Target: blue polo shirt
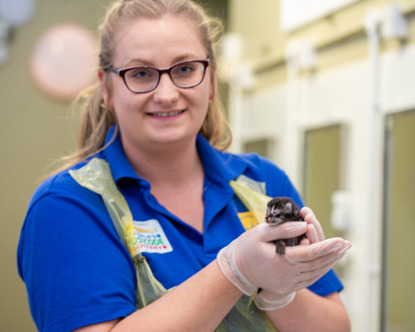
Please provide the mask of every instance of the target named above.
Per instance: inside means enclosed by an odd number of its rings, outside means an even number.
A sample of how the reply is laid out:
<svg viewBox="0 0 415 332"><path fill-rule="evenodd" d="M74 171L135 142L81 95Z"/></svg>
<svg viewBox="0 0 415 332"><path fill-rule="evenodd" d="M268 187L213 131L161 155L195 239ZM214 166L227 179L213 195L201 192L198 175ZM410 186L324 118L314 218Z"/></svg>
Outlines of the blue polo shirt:
<svg viewBox="0 0 415 332"><path fill-rule="evenodd" d="M118 236L112 221L100 196L76 183L66 170L48 179L39 186L31 199L21 233L18 249L18 266L19 274L26 284L32 316L40 331L68 331L84 326L127 316L136 310L135 286L137 282L133 261ZM205 172L203 198L205 206L203 234L181 220L162 206L150 192L150 184L136 174L124 153L119 135L111 142L114 132L112 127L107 136L108 146L97 156L109 162L114 180L130 207L142 250L155 276L167 289L180 284L214 260L218 251L245 231L237 214L246 211L228 183L243 174L252 179L266 184L267 196L291 196L298 204L302 205L300 197L287 176L280 168L256 154L236 155L215 150L201 135L197 136L197 146ZM322 296L341 290L342 286L335 273L331 271L309 288ZM83 162L72 168L78 169L87 163Z"/></svg>

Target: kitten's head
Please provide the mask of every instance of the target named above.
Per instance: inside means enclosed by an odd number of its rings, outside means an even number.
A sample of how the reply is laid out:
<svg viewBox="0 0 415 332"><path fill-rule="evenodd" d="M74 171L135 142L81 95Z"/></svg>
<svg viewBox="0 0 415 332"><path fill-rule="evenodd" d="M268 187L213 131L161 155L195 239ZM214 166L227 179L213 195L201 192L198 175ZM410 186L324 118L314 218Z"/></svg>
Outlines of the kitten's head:
<svg viewBox="0 0 415 332"><path fill-rule="evenodd" d="M283 197L277 197L268 202L266 214L265 221L270 224L277 225L283 223L287 221L291 221L300 220L298 207L294 201L289 198Z"/></svg>

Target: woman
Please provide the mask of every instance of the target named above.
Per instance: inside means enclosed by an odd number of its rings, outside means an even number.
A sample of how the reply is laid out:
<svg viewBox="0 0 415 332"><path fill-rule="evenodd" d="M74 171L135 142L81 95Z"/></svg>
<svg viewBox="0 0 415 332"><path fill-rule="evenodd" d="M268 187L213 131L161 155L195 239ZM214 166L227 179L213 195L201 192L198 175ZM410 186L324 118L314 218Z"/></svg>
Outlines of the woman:
<svg viewBox="0 0 415 332"><path fill-rule="evenodd" d="M251 214L229 185L242 175L253 183L265 182L268 196L289 196L301 204L300 197L286 176L279 168L257 155L233 155L222 151L230 144L230 133L221 112L216 89L216 59L213 42L214 26L200 7L187 0L117 0L109 10L101 28L101 46L98 76L101 83L90 93L81 126L79 149L65 169L47 179L36 191L30 203L18 248L19 272L27 286L32 315L39 329L43 331L188 331L239 330L235 322L243 318L245 327L260 326L259 330L270 330L271 324L281 331L346 331L350 329L347 313L337 293L342 287L331 268L346 252L351 243L339 238L325 240L318 222L309 208L300 210L305 222L293 222L274 227L262 224L245 232L240 217ZM298 236L305 233L307 237L300 246L287 248L284 256L276 255L273 240ZM252 296L256 305L238 312L232 308ZM154 288L155 298L146 300Z"/></svg>

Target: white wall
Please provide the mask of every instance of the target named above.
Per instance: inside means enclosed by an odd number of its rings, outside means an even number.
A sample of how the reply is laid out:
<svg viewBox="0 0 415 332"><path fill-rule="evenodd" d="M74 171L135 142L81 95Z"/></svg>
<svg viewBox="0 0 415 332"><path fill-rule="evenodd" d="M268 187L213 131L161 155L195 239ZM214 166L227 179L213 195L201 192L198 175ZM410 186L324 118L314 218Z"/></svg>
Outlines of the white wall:
<svg viewBox="0 0 415 332"><path fill-rule="evenodd" d="M324 0L315 0L311 1L307 0L281 0L281 26L283 30L289 31L300 27L306 24L319 19L341 8L359 0L332 0L328 1Z"/></svg>

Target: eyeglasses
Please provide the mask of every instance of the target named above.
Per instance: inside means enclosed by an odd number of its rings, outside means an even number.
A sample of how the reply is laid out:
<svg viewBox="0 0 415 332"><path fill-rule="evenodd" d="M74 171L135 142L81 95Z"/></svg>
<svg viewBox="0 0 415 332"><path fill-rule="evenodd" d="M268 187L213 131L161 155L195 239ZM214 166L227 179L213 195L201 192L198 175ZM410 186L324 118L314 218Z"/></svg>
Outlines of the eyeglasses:
<svg viewBox="0 0 415 332"><path fill-rule="evenodd" d="M134 93L145 93L155 90L159 84L161 75L165 73L168 73L172 81L177 87L186 89L194 87L200 84L204 79L206 68L209 64L209 59L204 60L188 60L177 63L166 69L159 69L154 67L148 66L132 67L119 70L110 65L109 70L122 78L127 88Z"/></svg>

